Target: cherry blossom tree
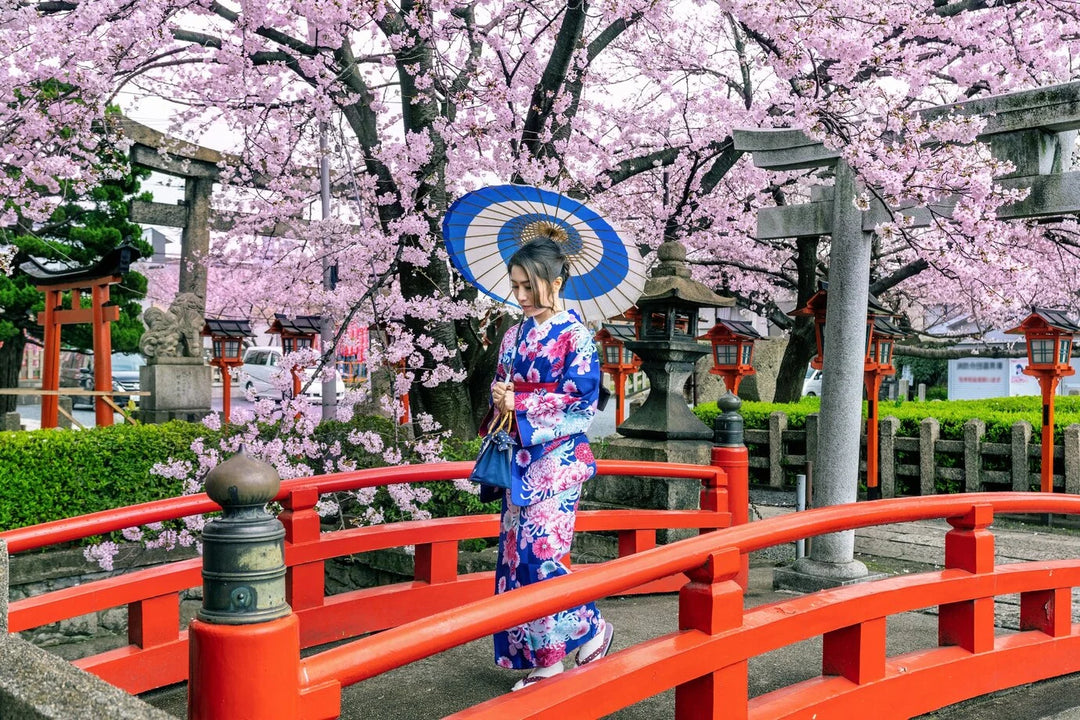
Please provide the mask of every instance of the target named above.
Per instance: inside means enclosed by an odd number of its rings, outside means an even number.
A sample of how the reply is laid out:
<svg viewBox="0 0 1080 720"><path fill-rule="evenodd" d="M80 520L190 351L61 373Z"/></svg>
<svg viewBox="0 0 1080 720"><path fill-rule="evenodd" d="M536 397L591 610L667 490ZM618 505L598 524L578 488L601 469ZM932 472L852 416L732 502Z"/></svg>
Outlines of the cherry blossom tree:
<svg viewBox="0 0 1080 720"><path fill-rule="evenodd" d="M171 134L206 143L227 129L237 162L224 168L215 208L237 219L229 233L215 241L213 262L228 268L230 301L236 309L277 304L280 310L354 317L386 328L385 361L405 364L414 407L457 433L468 434L486 398L499 309L462 284L447 264L437 229L450 199L480 185L509 180L539 184L585 197L646 252L666 239L679 239L689 248L699 278L784 326L791 323L779 310L784 299L805 300L827 266L827 240L758 243L752 236L755 208L799 199L824 180L819 173L763 174L732 148L734 127L799 127L841 151L870 189L892 204L928 204L944 196L961 196L960 213L923 232L893 222L879 233L873 282L901 305L962 300L990 322L1015 310L1008 303L1031 295L1037 277L1075 278L1073 228L1006 226L994 220L993 210L1011 199L992 182L1004 167L975 142L979 120L944 119L927 124L916 111L928 105L1071 79L1077 20L1066 6L1029 0L879 3L862 0L678 2L623 0L601 4L511 0L382 3L52 0L5 6L0 15L1 163L18 171L0 176L0 191L28 215L50 211L31 187L52 182L96 182L88 133L121 90L168 98L176 107ZM326 143L333 176L334 220L297 223L312 216L321 139ZM813 347L796 327L784 373L799 377ZM26 93L25 88L58 73L71 92L50 99ZM323 261L338 265L339 284L332 292L321 285ZM277 221L294 229L269 238L266 228ZM1073 285L1063 281L1060 301L1065 302Z"/></svg>

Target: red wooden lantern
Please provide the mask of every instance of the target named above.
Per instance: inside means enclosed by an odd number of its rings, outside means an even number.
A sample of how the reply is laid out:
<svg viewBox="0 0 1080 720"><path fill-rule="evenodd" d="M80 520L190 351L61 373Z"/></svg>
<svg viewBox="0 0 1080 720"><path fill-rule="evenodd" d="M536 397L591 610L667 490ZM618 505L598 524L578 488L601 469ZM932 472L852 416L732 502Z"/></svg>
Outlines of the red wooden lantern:
<svg viewBox="0 0 1080 720"><path fill-rule="evenodd" d="M640 370L641 360L632 351L625 347L626 340L635 340L635 330L630 325L605 323L594 338L601 345L601 371L609 374L612 378L616 396L616 426L623 422L625 414L625 400L626 378Z"/></svg>
<svg viewBox="0 0 1080 720"><path fill-rule="evenodd" d="M709 373L721 376L725 383L725 387L735 395L742 377L756 372L752 365L754 341L762 337L749 322L733 320L718 320L710 331L698 337L697 340L709 340L712 346L713 366Z"/></svg>
<svg viewBox="0 0 1080 720"><path fill-rule="evenodd" d="M280 334L282 343L282 349L285 354L315 347L315 340L319 335L321 328L321 318L317 316L298 316L291 318L283 314L275 313L275 320L267 331L268 334ZM299 368L294 366L293 371L293 397L299 396L302 385Z"/></svg>
<svg viewBox="0 0 1080 720"><path fill-rule="evenodd" d="M827 294L827 283L819 283L819 290L807 300L805 305L788 313L791 317L809 316L813 317L815 326L815 335L817 354L810 362L810 366L817 370L822 370L825 347L825 337L824 333L826 316Z"/></svg>
<svg viewBox="0 0 1080 720"><path fill-rule="evenodd" d="M321 328L321 318L317 316L298 316L290 318L283 314L275 313L275 319L268 330L267 334L280 334L283 352L287 354L300 350L315 347L315 339L319 336Z"/></svg>
<svg viewBox="0 0 1080 720"><path fill-rule="evenodd" d="M220 369L223 383L223 418L226 423L230 422L231 399L231 377L230 368L243 365L243 339L254 335L247 320L227 320L207 318L200 335L211 337L212 347L211 365Z"/></svg>
<svg viewBox="0 0 1080 720"><path fill-rule="evenodd" d="M1045 492L1053 492L1053 460L1054 398L1060 378L1073 375L1075 371L1071 364L1071 349L1075 333L1080 332L1080 327L1060 311L1036 307L1020 325L1004 332L1008 334L1021 334L1025 336L1029 364L1022 372L1039 380L1043 407L1042 417L1041 460L1040 489Z"/></svg>

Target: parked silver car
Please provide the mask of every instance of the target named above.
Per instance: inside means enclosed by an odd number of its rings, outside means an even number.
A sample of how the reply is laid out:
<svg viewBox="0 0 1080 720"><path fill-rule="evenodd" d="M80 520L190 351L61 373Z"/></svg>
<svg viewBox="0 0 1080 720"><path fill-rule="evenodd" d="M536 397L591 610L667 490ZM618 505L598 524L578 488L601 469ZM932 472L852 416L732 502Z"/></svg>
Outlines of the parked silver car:
<svg viewBox="0 0 1080 720"><path fill-rule="evenodd" d="M268 346L255 346L247 349L243 357L243 364L240 368L238 380L245 391L253 391L256 397L263 398L281 399L283 394L273 380L282 376L284 372L281 368L283 354L280 348ZM317 379L306 388L305 396L322 399L322 383ZM343 380L335 372L336 398L340 400L346 389ZM306 384L313 373L314 369L306 369L302 384Z"/></svg>

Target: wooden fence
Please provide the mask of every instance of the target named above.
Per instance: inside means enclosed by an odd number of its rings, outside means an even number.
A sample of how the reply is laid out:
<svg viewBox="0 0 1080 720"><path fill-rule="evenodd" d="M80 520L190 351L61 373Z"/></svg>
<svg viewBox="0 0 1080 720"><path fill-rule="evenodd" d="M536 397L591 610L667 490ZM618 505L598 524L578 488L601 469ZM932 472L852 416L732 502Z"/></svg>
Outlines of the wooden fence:
<svg viewBox="0 0 1080 720"><path fill-rule="evenodd" d="M888 415L879 421L879 477L883 497L1006 490L1023 491L1038 489L1040 472L1040 444L1032 439L1032 425L1024 420L1012 425L1009 443L984 441L985 423L977 418L965 422L963 440L941 440L938 420L931 418L922 420L917 438L899 435L900 420ZM750 456L750 483L780 488L793 485L795 476L806 471L808 461L816 466L819 418L817 414L807 415L804 429L788 429L788 416L781 411L770 414L768 430L746 430L745 437ZM1057 491L1080 494L1080 423L1065 427L1063 441L1054 448L1054 486ZM865 470L865 431L861 447L860 469Z"/></svg>

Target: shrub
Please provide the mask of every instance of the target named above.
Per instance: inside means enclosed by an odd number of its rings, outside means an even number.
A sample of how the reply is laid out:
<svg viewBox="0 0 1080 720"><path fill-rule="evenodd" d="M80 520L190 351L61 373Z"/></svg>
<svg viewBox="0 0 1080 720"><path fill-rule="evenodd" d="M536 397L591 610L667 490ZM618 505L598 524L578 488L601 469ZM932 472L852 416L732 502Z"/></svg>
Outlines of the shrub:
<svg viewBox="0 0 1080 720"><path fill-rule="evenodd" d="M46 430L0 433L0 531L41 523L178 495L183 491L183 481L152 474L150 468L170 457L194 460L191 444L198 437L210 438L216 434L201 425L176 421L161 425L113 426L76 431Z"/></svg>

